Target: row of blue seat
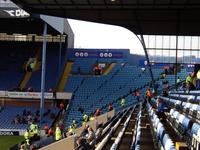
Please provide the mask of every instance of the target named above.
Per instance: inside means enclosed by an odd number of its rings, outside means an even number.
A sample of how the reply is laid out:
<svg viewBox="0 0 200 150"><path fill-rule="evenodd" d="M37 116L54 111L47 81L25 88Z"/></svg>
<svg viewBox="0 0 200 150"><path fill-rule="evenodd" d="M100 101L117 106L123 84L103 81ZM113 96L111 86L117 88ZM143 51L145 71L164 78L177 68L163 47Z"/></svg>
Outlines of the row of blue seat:
<svg viewBox="0 0 200 150"><path fill-rule="evenodd" d="M167 134L165 129L163 125L160 121L158 117L154 111L152 107L148 102L147 104L147 108L150 120L152 125L154 129L153 132L154 130L154 134L156 141L157 139L158 145L161 148L159 149L170 150L176 150L176 149L173 142L170 138L168 134Z"/></svg>
<svg viewBox="0 0 200 150"><path fill-rule="evenodd" d="M180 113L174 109L171 109L169 115L168 114L168 119L170 122L171 126L175 127L175 128L180 136L182 136L186 141L189 147L195 149L200 146L200 141L196 137L200 136L200 124L193 122L192 119L191 119ZM191 141L193 141L198 141L195 143Z"/></svg>

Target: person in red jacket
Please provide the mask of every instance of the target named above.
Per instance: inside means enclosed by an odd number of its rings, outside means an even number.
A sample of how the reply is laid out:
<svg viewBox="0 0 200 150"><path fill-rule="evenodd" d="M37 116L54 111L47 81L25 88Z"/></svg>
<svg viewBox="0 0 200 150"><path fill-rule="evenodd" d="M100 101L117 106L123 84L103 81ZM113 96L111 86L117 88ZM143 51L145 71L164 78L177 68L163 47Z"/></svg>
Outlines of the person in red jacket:
<svg viewBox="0 0 200 150"><path fill-rule="evenodd" d="M53 136L54 134L54 132L52 128L51 127L48 131L48 136Z"/></svg>
<svg viewBox="0 0 200 150"><path fill-rule="evenodd" d="M101 111L100 108L97 108L95 114L95 116L97 116L101 115Z"/></svg>

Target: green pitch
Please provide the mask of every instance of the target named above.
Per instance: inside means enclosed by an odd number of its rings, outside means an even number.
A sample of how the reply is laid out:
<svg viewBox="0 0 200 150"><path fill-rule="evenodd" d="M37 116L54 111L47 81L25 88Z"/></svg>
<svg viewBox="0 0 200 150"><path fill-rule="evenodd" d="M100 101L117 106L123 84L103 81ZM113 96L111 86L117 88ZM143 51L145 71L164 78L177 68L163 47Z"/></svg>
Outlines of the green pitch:
<svg viewBox="0 0 200 150"><path fill-rule="evenodd" d="M24 137L22 136L0 136L0 150L8 150L8 149L16 144L17 144L24 140Z"/></svg>

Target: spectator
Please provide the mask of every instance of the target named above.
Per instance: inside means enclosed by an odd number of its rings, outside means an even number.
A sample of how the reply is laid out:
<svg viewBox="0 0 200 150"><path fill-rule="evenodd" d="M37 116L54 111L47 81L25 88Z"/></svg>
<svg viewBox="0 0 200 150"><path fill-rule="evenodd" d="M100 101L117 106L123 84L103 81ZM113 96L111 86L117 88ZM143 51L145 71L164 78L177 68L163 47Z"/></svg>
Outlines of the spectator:
<svg viewBox="0 0 200 150"><path fill-rule="evenodd" d="M19 114L17 114L14 119L14 123L16 124L20 124L21 122L21 118Z"/></svg>
<svg viewBox="0 0 200 150"><path fill-rule="evenodd" d="M95 114L95 116L100 116L101 114L101 109L99 108L97 108Z"/></svg>
<svg viewBox="0 0 200 150"><path fill-rule="evenodd" d="M81 137L79 137L77 141L76 140L77 146L75 150L91 150L91 149L89 145L85 139Z"/></svg>
<svg viewBox="0 0 200 150"><path fill-rule="evenodd" d="M87 135L88 133L88 131L89 125L85 125L85 127L81 133L80 136L83 137Z"/></svg>
<svg viewBox="0 0 200 150"><path fill-rule="evenodd" d="M141 94L139 89L137 89L135 93L136 98L139 103L140 100L140 96Z"/></svg>
<svg viewBox="0 0 200 150"><path fill-rule="evenodd" d="M113 109L112 103L109 103L108 106L108 110L110 111L114 110Z"/></svg>
<svg viewBox="0 0 200 150"><path fill-rule="evenodd" d="M178 75L176 83L179 84L180 83L180 79Z"/></svg>
<svg viewBox="0 0 200 150"><path fill-rule="evenodd" d="M47 135L48 134L48 130L49 130L48 124L45 124L44 126L45 134Z"/></svg>
<svg viewBox="0 0 200 150"><path fill-rule="evenodd" d="M52 128L49 128L48 132L48 136L53 136L54 134L54 132Z"/></svg>
<svg viewBox="0 0 200 150"><path fill-rule="evenodd" d="M63 102L61 102L59 107L60 107L61 114L62 113L64 113L64 110L65 106Z"/></svg>
<svg viewBox="0 0 200 150"><path fill-rule="evenodd" d="M23 116L27 116L27 112L25 108L23 111Z"/></svg>
<svg viewBox="0 0 200 150"><path fill-rule="evenodd" d="M163 100L162 101L159 97L157 100L157 112L156 113L160 119L161 118L164 122L166 119L166 117L164 111L165 111L166 105Z"/></svg>
<svg viewBox="0 0 200 150"><path fill-rule="evenodd" d="M86 136L87 142L89 143L93 140L95 139L95 133L93 129L91 128L93 127L89 127L88 130L88 134Z"/></svg>
<svg viewBox="0 0 200 150"><path fill-rule="evenodd" d="M149 88L147 88L146 93L146 98L148 102L150 102L152 97L151 89Z"/></svg>
<svg viewBox="0 0 200 150"><path fill-rule="evenodd" d="M96 131L95 135L98 139L102 137L101 136L103 131L103 124L99 124Z"/></svg>

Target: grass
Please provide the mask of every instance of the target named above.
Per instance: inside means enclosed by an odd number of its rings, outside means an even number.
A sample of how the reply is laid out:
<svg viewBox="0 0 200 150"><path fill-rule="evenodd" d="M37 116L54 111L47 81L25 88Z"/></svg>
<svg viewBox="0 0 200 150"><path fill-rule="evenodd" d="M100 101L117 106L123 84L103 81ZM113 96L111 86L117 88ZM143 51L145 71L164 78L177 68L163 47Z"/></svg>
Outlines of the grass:
<svg viewBox="0 0 200 150"><path fill-rule="evenodd" d="M22 136L0 136L0 150L8 150L8 149L16 144L17 144L24 140L24 137Z"/></svg>

